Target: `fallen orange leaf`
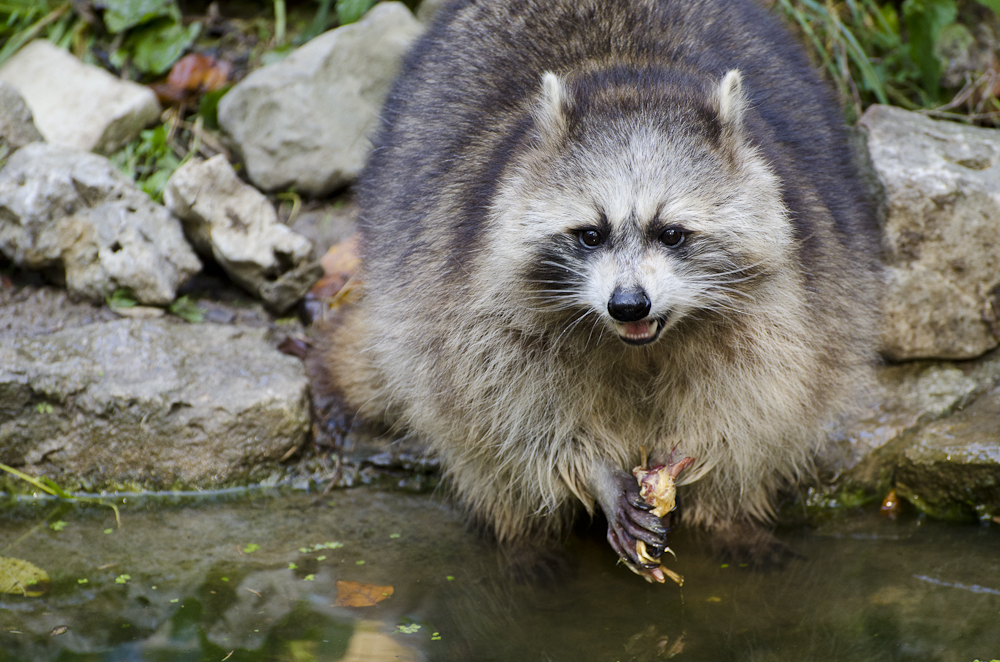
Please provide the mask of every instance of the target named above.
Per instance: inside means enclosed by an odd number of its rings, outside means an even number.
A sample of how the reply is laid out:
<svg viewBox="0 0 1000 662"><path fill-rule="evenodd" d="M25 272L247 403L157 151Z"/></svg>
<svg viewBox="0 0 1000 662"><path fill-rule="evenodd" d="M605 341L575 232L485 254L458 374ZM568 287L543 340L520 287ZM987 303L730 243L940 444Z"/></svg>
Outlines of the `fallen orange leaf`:
<svg viewBox="0 0 1000 662"><path fill-rule="evenodd" d="M178 104L192 100L200 94L221 89L226 83L233 69L229 62L197 53L192 53L178 60L171 69L166 81L151 86L162 103L169 104Z"/></svg>
<svg viewBox="0 0 1000 662"><path fill-rule="evenodd" d="M381 586L349 581L336 581L337 597L335 606L362 607L368 607L386 599L393 594L394 590L393 586Z"/></svg>

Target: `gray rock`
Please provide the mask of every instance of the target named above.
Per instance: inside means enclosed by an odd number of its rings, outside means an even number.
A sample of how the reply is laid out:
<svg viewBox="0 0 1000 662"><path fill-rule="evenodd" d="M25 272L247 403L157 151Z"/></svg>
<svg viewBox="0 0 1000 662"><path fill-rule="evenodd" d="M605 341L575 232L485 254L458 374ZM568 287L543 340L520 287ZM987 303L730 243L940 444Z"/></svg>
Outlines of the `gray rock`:
<svg viewBox="0 0 1000 662"><path fill-rule="evenodd" d="M7 153L12 152L29 143L44 140L34 124L31 112L16 89L8 83L0 81L0 151L5 149Z"/></svg>
<svg viewBox="0 0 1000 662"><path fill-rule="evenodd" d="M322 267L316 262L312 242L281 224L271 203L257 190L241 181L223 155L218 155L206 161L192 161L177 170L168 182L164 193L165 205L183 221L186 233L196 248L204 254L212 255L234 281L265 302L268 308L279 315L292 307L322 275Z"/></svg>
<svg viewBox="0 0 1000 662"><path fill-rule="evenodd" d="M264 191L295 187L299 193L316 196L327 194L351 181L361 170L370 147L368 135L374 126L389 86L398 71L400 59L422 28L407 8L397 1L377 4L360 21L332 30L310 41L281 62L255 71L238 84L220 101L218 112L220 126L233 138L243 156L250 179Z"/></svg>
<svg viewBox="0 0 1000 662"><path fill-rule="evenodd" d="M884 353L893 360L936 357L956 359L977 357L1000 343L1000 142L1000 131L931 120L920 114L885 106L871 106L858 123L867 133L871 159L884 193L881 212L885 220L888 283L885 302Z"/></svg>
<svg viewBox="0 0 1000 662"><path fill-rule="evenodd" d="M85 326L33 338L0 338L0 462L51 477L66 486L164 488L221 485L260 479L286 452L305 442L310 426L308 386L301 361L270 348L263 331L208 324L191 325L163 320L121 320Z"/></svg>
<svg viewBox="0 0 1000 662"><path fill-rule="evenodd" d="M920 431L902 453L902 459L895 474L895 487L898 495L932 517L955 521L972 521L978 518L987 520L1000 515L1000 391L994 391L976 400L970 407L946 419L929 424Z"/></svg>
<svg viewBox="0 0 1000 662"><path fill-rule="evenodd" d="M0 68L0 80L13 85L24 98L33 113L36 126L48 142L106 154L110 154L137 137L143 128L158 121L161 110L155 95L148 87L117 78L101 68L83 63L66 51L41 38L26 46Z"/></svg>
<svg viewBox="0 0 1000 662"><path fill-rule="evenodd" d="M65 290L48 286L42 287L25 286L20 288L0 282L0 338L23 338L40 335L47 335L64 329L77 327L101 321L116 321L119 317L108 307L94 305L88 302L73 302Z"/></svg>
<svg viewBox="0 0 1000 662"><path fill-rule="evenodd" d="M58 282L63 281L73 296L99 302L118 288L129 288L141 303L164 305L174 300L176 289L202 267L183 235L181 224L162 206L154 203L104 157L69 148L33 142L14 153L0 174L0 251L24 269L45 270Z"/></svg>
<svg viewBox="0 0 1000 662"><path fill-rule="evenodd" d="M293 221L290 226L292 230L306 237L312 241L317 249L317 253L321 256L332 246L348 238L357 231L357 219L360 208L353 200L341 200L333 204L314 204L303 210Z"/></svg>

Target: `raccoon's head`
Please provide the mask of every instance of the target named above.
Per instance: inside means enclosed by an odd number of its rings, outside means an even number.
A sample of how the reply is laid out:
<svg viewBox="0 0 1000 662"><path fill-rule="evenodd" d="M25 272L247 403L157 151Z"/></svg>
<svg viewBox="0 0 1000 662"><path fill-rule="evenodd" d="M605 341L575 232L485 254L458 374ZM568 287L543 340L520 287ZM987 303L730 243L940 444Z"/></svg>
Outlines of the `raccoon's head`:
<svg viewBox="0 0 1000 662"><path fill-rule="evenodd" d="M523 293L522 307L534 313L535 324L557 323L568 330L571 325L592 337L594 329L609 330L630 346L651 344L682 320L715 315L760 314L753 304L760 281L790 263L793 239L776 176L749 137L746 127L747 100L738 70L729 71L721 80L711 81L680 74L619 69L606 69L565 79L546 72L533 112L534 142L501 185L494 210L493 258L507 270L514 264L517 282L509 283L511 290Z"/></svg>

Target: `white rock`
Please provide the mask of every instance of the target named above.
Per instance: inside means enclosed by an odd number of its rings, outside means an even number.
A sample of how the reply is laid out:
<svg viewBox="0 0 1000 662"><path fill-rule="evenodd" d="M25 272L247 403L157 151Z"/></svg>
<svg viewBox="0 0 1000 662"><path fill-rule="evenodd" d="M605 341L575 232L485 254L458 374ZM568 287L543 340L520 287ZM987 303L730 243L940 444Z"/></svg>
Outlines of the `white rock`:
<svg viewBox="0 0 1000 662"><path fill-rule="evenodd" d="M71 54L46 40L40 39L27 45L0 68L0 80L14 86L24 98L32 112L37 128L48 142L109 155L136 137L142 129L158 120L161 110L155 95L148 87L117 78L101 68L83 63Z"/></svg>
<svg viewBox="0 0 1000 662"><path fill-rule="evenodd" d="M63 280L72 295L98 302L119 288L129 288L140 303L164 305L174 300L177 288L202 268L199 261L184 237L180 223L162 206L154 203L103 156L55 145L32 143L15 152L0 173L0 251L24 268L45 270L58 281Z"/></svg>
<svg viewBox="0 0 1000 662"><path fill-rule="evenodd" d="M297 302L322 274L322 269L315 260L313 243L281 224L271 203L258 191L240 180L224 156L218 155L206 161L190 161L176 171L168 182L164 194L165 205L183 221L187 236L200 252L213 256L234 281L265 302L270 309L278 313L286 311Z"/></svg>
<svg viewBox="0 0 1000 662"><path fill-rule="evenodd" d="M360 173L370 147L369 133L373 128L390 85L399 70L401 57L423 28L408 9L399 2L378 3L361 21L332 30L310 41L281 62L253 72L219 101L219 124L233 138L242 153L250 179L264 191L295 187L298 192L310 195L324 195L348 183Z"/></svg>
<svg viewBox="0 0 1000 662"><path fill-rule="evenodd" d="M871 160L884 193L879 209L885 223L887 277L883 352L893 360L929 357L958 359L976 357L997 346L1000 336L1000 131L932 120L918 113L887 106L871 106L858 123L867 131Z"/></svg>

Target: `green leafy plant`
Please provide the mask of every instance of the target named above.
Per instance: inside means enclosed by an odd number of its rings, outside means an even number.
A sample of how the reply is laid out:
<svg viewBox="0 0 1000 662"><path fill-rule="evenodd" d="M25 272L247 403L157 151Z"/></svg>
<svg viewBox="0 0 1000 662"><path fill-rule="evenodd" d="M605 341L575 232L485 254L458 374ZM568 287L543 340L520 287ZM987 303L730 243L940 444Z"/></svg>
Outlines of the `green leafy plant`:
<svg viewBox="0 0 1000 662"><path fill-rule="evenodd" d="M809 0L778 0L777 7L800 31L848 105L848 120L853 121L872 103L890 103L910 109L940 109L944 100L960 93L942 88L943 53L948 45L967 46L975 43L971 33L962 23L962 6L968 9L977 5L962 5L955 0L905 0L900 4L873 0L844 0L840 2ZM977 0L978 4L997 12L1000 8L1000 0ZM957 110L949 116L962 119Z"/></svg>
<svg viewBox="0 0 1000 662"><path fill-rule="evenodd" d="M183 162L174 151L168 139L169 126L165 124L155 128L142 131L139 138L111 156L111 161L118 169L131 178L156 202L161 202L163 191L169 178Z"/></svg>
<svg viewBox="0 0 1000 662"><path fill-rule="evenodd" d="M106 302L109 307L115 309L125 309L134 307L138 304L133 293L128 288L121 288L116 290L110 295L106 297Z"/></svg>
<svg viewBox="0 0 1000 662"><path fill-rule="evenodd" d="M53 481L46 477L36 478L7 465L0 463L0 470L27 482L43 492L60 499L74 503L85 503L99 505L111 508L114 512L118 528L121 529L121 523L119 510L115 504L108 503L97 497L75 496L68 493Z"/></svg>
<svg viewBox="0 0 1000 662"><path fill-rule="evenodd" d="M204 321L204 313L188 295L183 295L169 305L168 310L170 313L181 318L190 323L200 323Z"/></svg>
<svg viewBox="0 0 1000 662"><path fill-rule="evenodd" d="M70 2L53 3L46 0L4 0L0 5L0 41L3 45L0 49L0 65L30 41L39 37L47 38L61 45L71 37L70 25L76 18L72 12Z"/></svg>

